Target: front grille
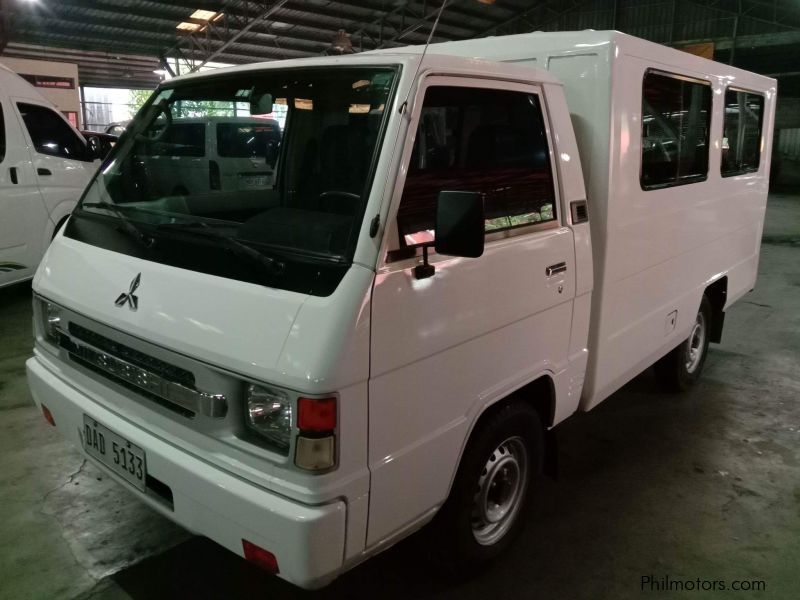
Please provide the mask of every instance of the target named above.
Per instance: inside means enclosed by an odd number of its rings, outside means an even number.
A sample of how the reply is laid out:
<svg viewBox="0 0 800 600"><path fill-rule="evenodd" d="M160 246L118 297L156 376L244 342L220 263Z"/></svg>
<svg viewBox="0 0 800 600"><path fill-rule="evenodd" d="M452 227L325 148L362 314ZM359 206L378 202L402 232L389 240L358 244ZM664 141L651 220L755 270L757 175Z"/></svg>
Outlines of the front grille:
<svg viewBox="0 0 800 600"><path fill-rule="evenodd" d="M100 368L88 361L73 353L71 348L62 341L61 346L69 351L69 358L76 363L93 372L141 396L150 400L159 405L188 419L192 419L196 416L194 412L173 403L157 395L131 383Z"/></svg>
<svg viewBox="0 0 800 600"><path fill-rule="evenodd" d="M66 331L59 331L57 344L67 352L69 359L98 374L185 417L192 418L198 415L214 419L224 419L229 407L225 394L197 389L193 372L164 361L97 333L70 320Z"/></svg>
<svg viewBox="0 0 800 600"><path fill-rule="evenodd" d="M195 388L195 378L192 372L170 364L107 338L71 321L68 327L69 333L77 339L89 344L102 351L124 360L158 375L167 380L180 384L189 388Z"/></svg>

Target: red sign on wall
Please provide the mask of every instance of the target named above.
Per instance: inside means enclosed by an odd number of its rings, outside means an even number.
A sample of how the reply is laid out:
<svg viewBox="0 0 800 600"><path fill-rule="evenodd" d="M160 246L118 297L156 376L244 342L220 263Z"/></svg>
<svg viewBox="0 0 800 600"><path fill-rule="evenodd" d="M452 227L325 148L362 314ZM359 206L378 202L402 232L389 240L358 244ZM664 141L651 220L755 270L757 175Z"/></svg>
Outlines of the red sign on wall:
<svg viewBox="0 0 800 600"><path fill-rule="evenodd" d="M24 74L20 73L20 76L36 87L40 88L59 89L75 89L75 78L42 75Z"/></svg>

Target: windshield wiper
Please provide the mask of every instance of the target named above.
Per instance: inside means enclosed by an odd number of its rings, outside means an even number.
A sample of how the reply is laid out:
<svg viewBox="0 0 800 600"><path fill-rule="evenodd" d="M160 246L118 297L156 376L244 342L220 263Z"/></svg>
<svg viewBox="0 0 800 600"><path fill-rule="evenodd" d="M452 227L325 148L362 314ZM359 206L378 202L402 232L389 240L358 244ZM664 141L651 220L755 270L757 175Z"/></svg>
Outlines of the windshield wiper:
<svg viewBox="0 0 800 600"><path fill-rule="evenodd" d="M118 216L123 230L139 243L146 248L151 248L155 241L153 237L147 235L138 227L132 221L117 205L108 202L102 201L101 202L83 203L80 206L81 209L86 208L101 208L112 212Z"/></svg>
<svg viewBox="0 0 800 600"><path fill-rule="evenodd" d="M225 243L228 248L238 256L247 258L256 263L269 272L270 274L279 275L283 273L285 268L285 263L265 255L248 245L242 242L234 236L216 232L209 224L201 221L192 221L181 223L166 223L158 226L157 230L175 229L184 231L188 230L195 234L199 234L219 240ZM196 231L197 227L203 228L204 232Z"/></svg>

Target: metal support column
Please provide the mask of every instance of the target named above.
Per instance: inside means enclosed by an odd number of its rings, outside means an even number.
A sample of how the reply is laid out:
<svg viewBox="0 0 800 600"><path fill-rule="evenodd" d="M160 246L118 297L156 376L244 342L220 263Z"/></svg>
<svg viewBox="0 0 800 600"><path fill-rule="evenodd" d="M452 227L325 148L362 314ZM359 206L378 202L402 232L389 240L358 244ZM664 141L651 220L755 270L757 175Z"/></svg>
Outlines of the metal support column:
<svg viewBox="0 0 800 600"><path fill-rule="evenodd" d="M8 9L6 0L0 0L0 55L4 50L9 42L8 35L9 37L8 16Z"/></svg>

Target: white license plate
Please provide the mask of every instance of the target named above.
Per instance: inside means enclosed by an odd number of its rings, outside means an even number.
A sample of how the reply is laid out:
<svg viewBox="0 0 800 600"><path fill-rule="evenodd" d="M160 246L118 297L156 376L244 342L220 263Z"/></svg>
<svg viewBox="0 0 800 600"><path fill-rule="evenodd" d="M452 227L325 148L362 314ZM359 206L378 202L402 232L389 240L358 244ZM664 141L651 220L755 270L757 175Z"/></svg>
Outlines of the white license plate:
<svg viewBox="0 0 800 600"><path fill-rule="evenodd" d="M141 448L133 444L87 415L83 415L84 426L82 434L84 450L141 491L145 491L146 468L145 453Z"/></svg>

